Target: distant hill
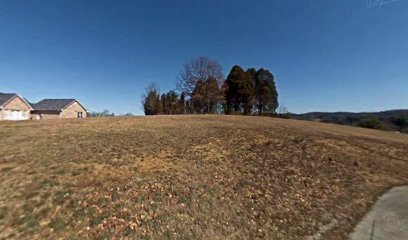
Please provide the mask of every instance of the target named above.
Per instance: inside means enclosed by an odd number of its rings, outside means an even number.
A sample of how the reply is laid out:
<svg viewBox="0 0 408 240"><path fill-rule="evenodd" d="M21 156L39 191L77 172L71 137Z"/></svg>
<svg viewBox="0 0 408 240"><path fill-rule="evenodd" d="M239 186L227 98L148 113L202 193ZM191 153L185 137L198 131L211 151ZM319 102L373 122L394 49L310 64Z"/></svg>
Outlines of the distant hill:
<svg viewBox="0 0 408 240"><path fill-rule="evenodd" d="M331 123L363 127L377 129L392 131L398 131L408 133L408 109L401 109L399 110L392 110L377 112L361 112L357 113L351 112L312 112L301 114L291 114L291 118L296 119L316 121Z"/></svg>

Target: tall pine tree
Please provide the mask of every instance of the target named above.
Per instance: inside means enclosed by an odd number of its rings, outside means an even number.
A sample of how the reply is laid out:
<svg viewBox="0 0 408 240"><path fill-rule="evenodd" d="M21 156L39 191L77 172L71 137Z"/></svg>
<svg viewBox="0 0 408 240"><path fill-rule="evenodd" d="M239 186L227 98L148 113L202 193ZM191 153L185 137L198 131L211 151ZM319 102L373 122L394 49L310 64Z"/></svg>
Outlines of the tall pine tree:
<svg viewBox="0 0 408 240"><path fill-rule="evenodd" d="M265 112L272 114L276 113L276 110L278 106L278 94L275 83L273 74L267 70L263 68L261 68L253 75L254 79L255 91L255 106L257 110L259 115L261 115Z"/></svg>
<svg viewBox="0 0 408 240"><path fill-rule="evenodd" d="M231 70L225 82L223 87L225 96L226 103L226 107L225 111L228 115L233 108L235 112L242 112L247 115L251 113L253 105L254 92L254 88L251 76L248 72L245 72L239 65L235 65Z"/></svg>

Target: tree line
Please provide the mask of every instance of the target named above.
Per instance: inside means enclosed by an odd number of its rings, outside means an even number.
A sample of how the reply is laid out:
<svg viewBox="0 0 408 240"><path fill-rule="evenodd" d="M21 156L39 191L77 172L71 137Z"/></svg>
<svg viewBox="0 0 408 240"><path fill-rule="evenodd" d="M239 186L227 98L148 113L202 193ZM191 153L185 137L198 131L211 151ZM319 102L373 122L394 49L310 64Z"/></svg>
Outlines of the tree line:
<svg viewBox="0 0 408 240"><path fill-rule="evenodd" d="M150 84L142 98L142 103L145 115L172 114L213 114L217 113L234 114L245 114L274 115L278 106L278 93L276 87L274 76L269 70L262 68L258 69L252 68L245 70L239 65L233 66L225 80L224 78L222 68L217 61L203 57L200 57L185 64L178 77L176 89L161 94L155 84Z"/></svg>
<svg viewBox="0 0 408 240"><path fill-rule="evenodd" d="M128 112L129 113L120 114L116 114L112 112L108 111L110 110L105 109L105 110L98 112L99 111L94 111L88 112L88 117L130 117L135 116L132 113Z"/></svg>

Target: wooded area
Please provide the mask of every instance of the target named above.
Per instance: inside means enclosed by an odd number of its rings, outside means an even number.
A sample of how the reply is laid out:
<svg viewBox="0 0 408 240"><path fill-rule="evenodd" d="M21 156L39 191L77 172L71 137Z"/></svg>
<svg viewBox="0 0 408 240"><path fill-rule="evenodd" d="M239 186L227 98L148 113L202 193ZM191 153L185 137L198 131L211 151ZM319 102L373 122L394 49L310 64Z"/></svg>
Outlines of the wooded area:
<svg viewBox="0 0 408 240"><path fill-rule="evenodd" d="M218 113L233 114L245 114L274 115L278 106L278 93L276 88L274 76L269 70L262 68L258 69L252 68L245 70L240 66L236 65L232 67L228 76L224 79L221 65L217 61L203 57L199 57L186 64L179 75L177 83L177 90L171 90L166 93L161 94L155 84L150 84L147 89L142 101L143 108L146 115L171 114L214 114Z"/></svg>

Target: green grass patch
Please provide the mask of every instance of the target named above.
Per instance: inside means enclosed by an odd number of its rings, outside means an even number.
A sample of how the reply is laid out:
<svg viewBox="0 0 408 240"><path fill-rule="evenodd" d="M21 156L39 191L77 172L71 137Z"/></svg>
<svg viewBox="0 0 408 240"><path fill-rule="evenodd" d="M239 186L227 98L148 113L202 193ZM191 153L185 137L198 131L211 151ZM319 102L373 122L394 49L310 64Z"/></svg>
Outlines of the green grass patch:
<svg viewBox="0 0 408 240"><path fill-rule="evenodd" d="M61 218L59 217L55 217L57 218L52 219L50 223L49 222L49 227L53 229L55 230L53 231L59 231L63 229L64 229L65 225L65 221Z"/></svg>
<svg viewBox="0 0 408 240"><path fill-rule="evenodd" d="M31 215L27 215L20 219L19 224L19 228L22 232L26 232L33 233L37 231L39 227L39 220L38 216L29 214Z"/></svg>

